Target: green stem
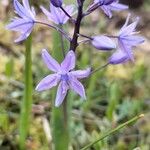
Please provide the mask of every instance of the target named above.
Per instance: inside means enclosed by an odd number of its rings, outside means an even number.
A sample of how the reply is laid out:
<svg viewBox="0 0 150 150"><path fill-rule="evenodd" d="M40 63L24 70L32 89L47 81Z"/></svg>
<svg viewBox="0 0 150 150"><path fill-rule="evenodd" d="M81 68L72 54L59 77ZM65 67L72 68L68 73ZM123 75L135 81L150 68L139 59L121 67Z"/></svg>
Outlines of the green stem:
<svg viewBox="0 0 150 150"><path fill-rule="evenodd" d="M26 139L28 135L29 130L29 126L31 117L32 101L32 63L31 52L32 38L30 35L25 44L26 45L25 60L25 85L24 96L21 107L21 111L20 126L20 148L21 150L25 150L26 148Z"/></svg>
<svg viewBox="0 0 150 150"><path fill-rule="evenodd" d="M143 117L144 117L144 114L140 114L142 115L137 116L122 124L117 127L116 128L109 131L93 142L89 144L80 150L85 150L89 148L100 141L109 136L113 134L122 128L134 122Z"/></svg>
<svg viewBox="0 0 150 150"><path fill-rule="evenodd" d="M62 105L58 108L55 107L53 103L52 114L52 119L53 137L54 149L57 150L68 150L69 144L69 133L68 116L68 96L66 96L65 100L64 100ZM55 32L53 32L53 54L57 61L62 62L62 59L63 61L65 55L65 51L67 48L67 44L66 44L64 39L63 38L59 33ZM53 94L53 98L55 101L56 93L58 91L54 90Z"/></svg>

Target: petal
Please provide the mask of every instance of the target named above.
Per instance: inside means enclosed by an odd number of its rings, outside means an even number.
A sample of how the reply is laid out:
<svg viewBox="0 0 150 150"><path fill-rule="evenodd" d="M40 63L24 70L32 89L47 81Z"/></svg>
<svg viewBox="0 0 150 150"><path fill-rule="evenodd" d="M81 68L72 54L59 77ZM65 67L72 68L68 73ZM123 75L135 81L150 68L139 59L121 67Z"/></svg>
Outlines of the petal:
<svg viewBox="0 0 150 150"><path fill-rule="evenodd" d="M52 74L45 77L45 78L41 80L39 84L37 85L36 89L37 91L41 91L49 89L57 85L60 79L59 78L57 74Z"/></svg>
<svg viewBox="0 0 150 150"><path fill-rule="evenodd" d="M63 18L61 14L62 12L63 11L59 8L57 8L51 4L50 3L50 7L51 13L53 17L53 21L57 24L62 24L63 22L62 23ZM64 14L64 13L63 12L63 14Z"/></svg>
<svg viewBox="0 0 150 150"><path fill-rule="evenodd" d="M79 70L70 72L70 74L74 76L75 78L80 79L85 78L89 76L91 71L91 68L87 68L86 70Z"/></svg>
<svg viewBox="0 0 150 150"><path fill-rule="evenodd" d="M30 11L30 7L29 2L28 0L23 0L23 4L26 10L27 9L28 10L29 9Z"/></svg>
<svg viewBox="0 0 150 150"><path fill-rule="evenodd" d="M30 20L28 20L17 18L18 19L14 19L11 23L6 26L6 28L14 31L23 31L27 30L27 29L32 27L34 24L35 23Z"/></svg>
<svg viewBox="0 0 150 150"><path fill-rule="evenodd" d="M59 82L61 83L59 84L56 96L55 102L55 106L58 107L61 105L66 95L68 90L68 86L66 82L65 81L61 81L63 82Z"/></svg>
<svg viewBox="0 0 150 150"><path fill-rule="evenodd" d="M139 20L139 18L137 18L136 21L125 27L121 28L120 32L119 33L120 36L126 36L132 34L132 32L134 32Z"/></svg>
<svg viewBox="0 0 150 150"><path fill-rule="evenodd" d="M121 50L116 51L111 57L110 57L108 61L109 63L114 65L124 63L129 60L129 59L128 55Z"/></svg>
<svg viewBox="0 0 150 150"><path fill-rule="evenodd" d="M115 1L116 0L103 0L103 3L106 5L108 5Z"/></svg>
<svg viewBox="0 0 150 150"><path fill-rule="evenodd" d="M35 11L34 7L30 8L29 1L27 0L23 0L23 5L26 10L27 12L28 10L29 16L33 19L35 19L35 14L36 16Z"/></svg>
<svg viewBox="0 0 150 150"><path fill-rule="evenodd" d="M126 5L120 4L117 2L115 2L110 5L111 9L111 10L118 11L124 10L128 9L128 6Z"/></svg>
<svg viewBox="0 0 150 150"><path fill-rule="evenodd" d="M14 0L14 5L16 12L19 16L23 18L27 18L31 19L30 15L26 9L16 0Z"/></svg>
<svg viewBox="0 0 150 150"><path fill-rule="evenodd" d="M104 12L109 18L112 18L112 13L110 8L108 4L108 6L106 5L102 5L101 8Z"/></svg>
<svg viewBox="0 0 150 150"><path fill-rule="evenodd" d="M92 42L92 44L96 49L101 50L107 50L105 51L110 50L117 48L116 47L116 45L109 37L105 36L94 36Z"/></svg>
<svg viewBox="0 0 150 150"><path fill-rule="evenodd" d="M28 38L28 37L32 31L33 28L32 27L27 29L23 32L22 32L21 36L17 39L14 41L17 43L22 41Z"/></svg>
<svg viewBox="0 0 150 150"><path fill-rule="evenodd" d="M129 13L124 24L121 29L122 31L126 26L127 28L128 23L129 25L129 19L130 21L131 14Z"/></svg>
<svg viewBox="0 0 150 150"><path fill-rule="evenodd" d="M86 99L85 90L83 86L76 78L72 77L70 80L69 84L71 89L81 96L83 99Z"/></svg>
<svg viewBox="0 0 150 150"><path fill-rule="evenodd" d="M123 37L122 39L125 44L131 46L137 46L138 44L142 44L145 40L146 39L141 36L126 36L128 37Z"/></svg>
<svg viewBox="0 0 150 150"><path fill-rule="evenodd" d="M67 54L65 58L61 64L61 66L62 70L67 71L67 72L75 68L75 63L76 57L75 59L75 54L71 49Z"/></svg>
<svg viewBox="0 0 150 150"><path fill-rule="evenodd" d="M49 69L54 72L56 72L60 71L60 66L58 62L53 58L52 57L47 51L48 50L43 49L42 52L42 57L45 64L47 65L48 69Z"/></svg>
<svg viewBox="0 0 150 150"><path fill-rule="evenodd" d="M132 47L128 45L125 44L122 39L119 39L119 45L121 50L126 53L131 60L134 61L134 58L132 52L132 48L131 50Z"/></svg>
<svg viewBox="0 0 150 150"><path fill-rule="evenodd" d="M74 8L74 6L73 5L69 5L65 7L65 11L71 16L72 16ZM63 12L62 12L64 17L62 17L63 19L63 24L65 24L69 19L69 17Z"/></svg>
<svg viewBox="0 0 150 150"><path fill-rule="evenodd" d="M50 21L57 23L54 18L52 14L42 6L40 6L40 7L43 12L47 17Z"/></svg>

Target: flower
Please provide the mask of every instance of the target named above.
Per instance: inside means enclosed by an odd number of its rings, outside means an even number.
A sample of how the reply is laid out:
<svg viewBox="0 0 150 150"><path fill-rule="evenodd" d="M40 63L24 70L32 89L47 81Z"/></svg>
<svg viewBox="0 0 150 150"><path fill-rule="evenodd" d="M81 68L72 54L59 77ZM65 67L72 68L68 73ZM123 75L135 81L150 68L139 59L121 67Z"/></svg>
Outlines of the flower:
<svg viewBox="0 0 150 150"><path fill-rule="evenodd" d="M89 76L90 72L90 69L82 70L72 71L75 67L75 54L73 51L69 51L66 56L62 63L60 64L54 59L49 54L45 49L43 50L42 51L42 57L44 62L47 66L49 70L50 70L55 73L47 76L43 79L41 81L37 86L36 89L37 91L41 91L49 89L57 85L59 83L58 88L55 101L55 106L57 107L61 105L67 93L68 89L71 89L81 96L84 99L86 99L85 92L83 85L77 80L80 79L85 78Z"/></svg>
<svg viewBox="0 0 150 150"><path fill-rule="evenodd" d="M65 24L69 19L69 17L65 14L61 8L58 8L54 6L51 4L50 5L50 12L46 10L42 5L41 8L43 12L47 17L48 19L56 24ZM74 9L73 5L69 5L65 7L64 6L64 10L71 16L73 15L73 11Z"/></svg>
<svg viewBox="0 0 150 150"><path fill-rule="evenodd" d="M117 37L118 39L119 46L119 50L116 51L118 52L116 52L109 58L109 62L112 64L124 63L125 62L128 60L130 60L134 61L134 56L132 51L132 47L137 46L137 45L142 43L146 40L141 36L138 36L136 30L137 25L139 20L139 18L135 18L137 19L132 23L128 25L130 17L130 14L129 14L124 25L123 26L120 30L120 31Z"/></svg>
<svg viewBox="0 0 150 150"><path fill-rule="evenodd" d="M120 4L118 0L94 0L95 5L96 4L99 3L99 6L110 19L112 16L112 11L119 11L123 10L128 9L128 6L126 5Z"/></svg>
<svg viewBox="0 0 150 150"><path fill-rule="evenodd" d="M36 15L33 7L31 8L30 9L29 2L28 0L23 0L23 5L22 5L17 1L19 0L14 0L14 6L15 10L19 17L14 18L11 23L6 26L6 28L14 31L18 31L21 32L21 36L17 39L16 38L15 42L19 42L24 40L29 36L32 31L35 21L35 15Z"/></svg>
<svg viewBox="0 0 150 150"><path fill-rule="evenodd" d="M116 45L109 37L105 36L101 35L103 36L96 36L92 37L92 44L96 49L101 50L105 50L106 51L111 50L116 48Z"/></svg>
<svg viewBox="0 0 150 150"><path fill-rule="evenodd" d="M62 0L51 0L51 3L56 7L61 7L62 5Z"/></svg>

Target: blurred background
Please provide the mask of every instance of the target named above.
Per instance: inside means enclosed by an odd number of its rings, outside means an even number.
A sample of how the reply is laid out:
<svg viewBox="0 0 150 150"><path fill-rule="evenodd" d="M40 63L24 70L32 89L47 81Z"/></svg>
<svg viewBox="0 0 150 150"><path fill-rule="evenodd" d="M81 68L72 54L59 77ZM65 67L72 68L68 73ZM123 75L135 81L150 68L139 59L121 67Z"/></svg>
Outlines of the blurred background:
<svg viewBox="0 0 150 150"><path fill-rule="evenodd" d="M140 18L138 29L142 35L146 38L146 42L134 49L135 57L135 63L130 62L123 65L110 66L103 70L95 74L90 78L83 81L87 92L87 101L85 102L81 101L77 95L73 95L73 108L71 116L71 144L70 149L78 150L90 141L97 139L101 133L139 114L144 113L145 117L137 122L137 123L122 130L94 146L92 150L150 150L150 0L120 0L121 2L130 5L130 11L133 17L139 16ZM20 109L20 104L22 99L24 86L23 72L24 70L24 43L15 44L13 41L17 36L16 32L6 31L5 26L14 15L12 1L8 0L0 0L0 150L18 150L18 129ZM49 126L51 118L52 99L49 90L38 94L35 90L33 94L32 120L29 137L27 143L28 150L49 150L49 146L52 142L51 133L51 126ZM49 73L42 60L40 54L42 48L47 48L52 51L53 44L57 44L53 38L54 31L42 26L35 26L33 34L33 48L32 48L34 88L41 79ZM104 33L113 34L117 32L124 22L129 11L124 11L120 13L114 13L114 17L110 20L104 15L98 11L92 14L83 20L81 32L82 33L89 35ZM92 64L93 64L95 68L101 66L106 63L107 59L111 54L98 51L93 48L88 44L82 44L78 49L78 55L77 68L84 68ZM43 5L48 8L49 0L31 0L32 5L36 8L36 11L39 18L45 17L38 6ZM65 28L72 34L72 24L70 22ZM66 0L65 3L75 3L75 1ZM91 2L87 0L87 6Z"/></svg>

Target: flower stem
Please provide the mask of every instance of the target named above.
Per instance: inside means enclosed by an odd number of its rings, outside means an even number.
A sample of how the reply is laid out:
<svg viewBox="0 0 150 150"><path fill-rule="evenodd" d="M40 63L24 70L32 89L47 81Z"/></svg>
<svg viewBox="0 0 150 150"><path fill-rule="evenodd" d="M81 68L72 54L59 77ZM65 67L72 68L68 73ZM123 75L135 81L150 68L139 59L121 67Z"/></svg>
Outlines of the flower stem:
<svg viewBox="0 0 150 150"><path fill-rule="evenodd" d="M111 64L108 63L104 65L99 67L100 68L98 68L94 70L90 73L90 76L99 71L105 68L109 65Z"/></svg>
<svg viewBox="0 0 150 150"><path fill-rule="evenodd" d="M111 130L103 135L99 138L93 142L89 144L80 150L85 150L89 148L100 141L113 134L119 130L132 123L145 116L143 115L145 114L141 114L141 115L135 117L124 123L120 125L114 129Z"/></svg>
<svg viewBox="0 0 150 150"><path fill-rule="evenodd" d="M60 33L61 46L63 55L64 59L65 57L65 52L64 39L62 34ZM63 26L61 25L60 24L60 29L63 30Z"/></svg>
<svg viewBox="0 0 150 150"><path fill-rule="evenodd" d="M20 130L20 148L21 150L25 150L26 144L26 140L29 130L29 126L31 117L32 101L32 64L31 51L32 39L31 35L30 35L25 44L26 45L25 58L25 86L24 95L21 107Z"/></svg>
<svg viewBox="0 0 150 150"><path fill-rule="evenodd" d="M68 97L67 95L65 99L63 102L62 106L58 107L60 108L54 107L52 109L52 123L53 133L52 131L53 136L54 150L68 150L69 144L69 135L68 118L68 99L67 101ZM62 39L62 35L54 31L53 34L53 47L54 51L53 52L53 56L58 60L56 61L62 62L67 46L64 39ZM55 101L56 92L58 91L54 90L53 94L53 98ZM62 52L59 50L64 50L64 51L62 56Z"/></svg>
<svg viewBox="0 0 150 150"><path fill-rule="evenodd" d="M70 50L71 50L75 51L78 45L78 35L80 32L81 23L83 16L83 5L85 0L82 0L81 3L80 7L79 5L78 8L78 13L76 21L75 26L73 37L70 43Z"/></svg>
<svg viewBox="0 0 150 150"><path fill-rule="evenodd" d="M51 28L57 31L63 35L68 41L71 41L71 39L67 33L63 30L62 29L57 27L57 26L52 25L45 22L39 21L35 21L35 23L39 24L50 27Z"/></svg>

